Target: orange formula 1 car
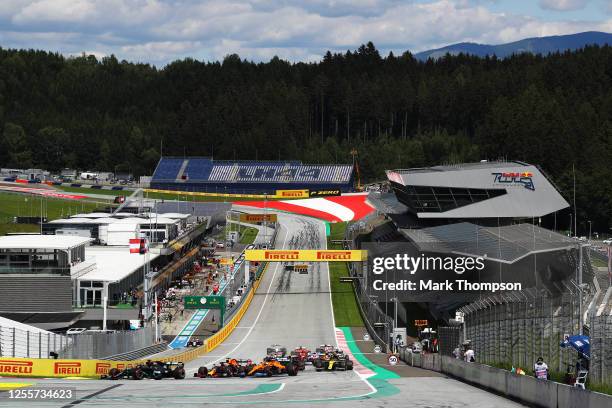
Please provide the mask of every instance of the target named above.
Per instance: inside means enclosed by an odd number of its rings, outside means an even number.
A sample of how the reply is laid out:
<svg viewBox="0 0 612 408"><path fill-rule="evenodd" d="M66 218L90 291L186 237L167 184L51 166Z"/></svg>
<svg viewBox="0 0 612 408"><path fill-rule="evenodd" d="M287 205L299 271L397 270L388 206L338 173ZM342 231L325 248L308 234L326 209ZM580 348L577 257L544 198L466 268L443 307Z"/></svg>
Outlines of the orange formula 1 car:
<svg viewBox="0 0 612 408"><path fill-rule="evenodd" d="M292 362L292 359L287 357L279 358L266 357L262 362L252 367L250 371L246 374L249 376L263 376L270 377L276 375L281 375L286 374L290 376L296 376L299 370L298 366Z"/></svg>

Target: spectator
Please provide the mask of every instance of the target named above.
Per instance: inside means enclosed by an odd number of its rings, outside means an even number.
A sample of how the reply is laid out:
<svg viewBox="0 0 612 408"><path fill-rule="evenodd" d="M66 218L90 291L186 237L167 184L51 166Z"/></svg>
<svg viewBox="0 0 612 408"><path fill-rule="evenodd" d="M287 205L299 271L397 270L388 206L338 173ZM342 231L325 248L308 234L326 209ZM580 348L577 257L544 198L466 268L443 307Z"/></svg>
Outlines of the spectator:
<svg viewBox="0 0 612 408"><path fill-rule="evenodd" d="M460 345L458 345L453 351L453 355L456 359L460 359L461 358L461 354Z"/></svg>
<svg viewBox="0 0 612 408"><path fill-rule="evenodd" d="M536 362L534 366L534 374L536 378L541 379L548 379L549 374L548 371L548 367L547 365L544 361L542 357L539 357Z"/></svg>
<svg viewBox="0 0 612 408"><path fill-rule="evenodd" d="M466 351L464 355L464 361L469 362L475 362L475 353L471 346L468 346Z"/></svg>

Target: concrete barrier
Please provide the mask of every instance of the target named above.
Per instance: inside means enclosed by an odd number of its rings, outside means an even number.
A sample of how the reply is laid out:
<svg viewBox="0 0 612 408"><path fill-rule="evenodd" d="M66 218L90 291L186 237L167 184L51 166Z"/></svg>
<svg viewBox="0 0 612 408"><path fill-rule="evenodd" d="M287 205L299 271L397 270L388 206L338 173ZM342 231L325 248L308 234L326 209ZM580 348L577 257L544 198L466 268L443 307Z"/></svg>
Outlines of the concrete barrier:
<svg viewBox="0 0 612 408"><path fill-rule="evenodd" d="M463 381L479 386L520 401L529 405L548 408L607 408L612 407L612 396L596 392L585 390L551 381L537 379L531 376L519 375L494 367L477 363L469 363L450 357L437 354L414 354L403 348L399 353L401 359L410 365L444 373Z"/></svg>

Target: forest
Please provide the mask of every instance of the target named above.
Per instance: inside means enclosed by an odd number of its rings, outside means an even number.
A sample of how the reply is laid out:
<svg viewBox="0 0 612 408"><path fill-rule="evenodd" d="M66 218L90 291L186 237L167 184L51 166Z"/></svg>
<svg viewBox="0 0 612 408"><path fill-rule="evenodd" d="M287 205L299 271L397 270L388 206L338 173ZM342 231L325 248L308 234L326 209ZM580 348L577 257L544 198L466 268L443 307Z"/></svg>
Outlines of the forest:
<svg viewBox="0 0 612 408"><path fill-rule="evenodd" d="M151 174L161 154L179 156L211 156L216 159L297 159L309 163L350 163L355 150L363 181L383 180L385 169L504 158L538 164L549 175L571 204L573 197L573 166L575 170L579 232L585 233L587 220L593 221L593 231L610 232L612 221L612 47L594 47L571 52L542 55L522 54L503 59L456 55L420 63L410 53L381 55L371 42L347 53L327 53L319 63L290 63L276 58L264 63L249 62L234 54L214 63L187 59L175 61L162 68L120 60L113 56L97 59L93 56L68 57L39 50L0 49L0 166L23 168L32 166L54 170L69 167L85 170L130 171L136 175Z"/></svg>

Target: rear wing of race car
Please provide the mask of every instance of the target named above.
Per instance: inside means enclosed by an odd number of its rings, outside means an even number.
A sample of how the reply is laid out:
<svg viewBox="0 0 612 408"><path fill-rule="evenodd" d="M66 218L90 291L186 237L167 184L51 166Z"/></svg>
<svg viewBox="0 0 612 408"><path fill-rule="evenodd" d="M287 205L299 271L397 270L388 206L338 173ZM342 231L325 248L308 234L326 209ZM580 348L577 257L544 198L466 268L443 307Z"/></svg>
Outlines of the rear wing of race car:
<svg viewBox="0 0 612 408"><path fill-rule="evenodd" d="M252 363L252 360L246 359L228 358L226 358L226 363L228 363L233 360L240 364L245 364L249 362L250 360Z"/></svg>

